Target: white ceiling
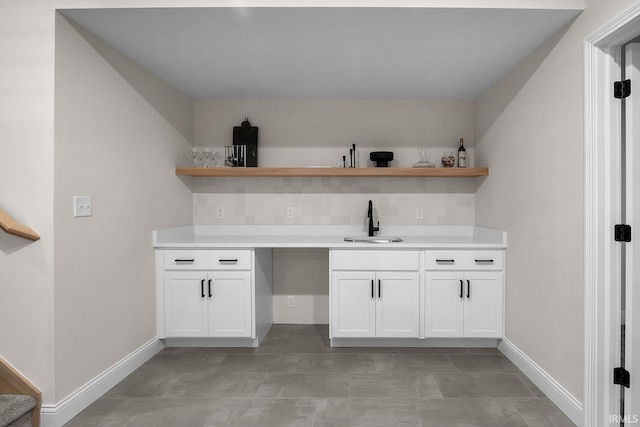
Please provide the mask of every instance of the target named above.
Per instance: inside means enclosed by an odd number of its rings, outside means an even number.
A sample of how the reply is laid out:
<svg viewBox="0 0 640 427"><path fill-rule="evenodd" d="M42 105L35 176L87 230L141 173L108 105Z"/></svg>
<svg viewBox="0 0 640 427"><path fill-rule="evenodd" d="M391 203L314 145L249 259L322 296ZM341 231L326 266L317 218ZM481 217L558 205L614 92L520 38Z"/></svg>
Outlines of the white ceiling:
<svg viewBox="0 0 640 427"><path fill-rule="evenodd" d="M474 99L578 14L579 10L550 9L370 8L172 8L63 10L63 14L193 98L332 99Z"/></svg>

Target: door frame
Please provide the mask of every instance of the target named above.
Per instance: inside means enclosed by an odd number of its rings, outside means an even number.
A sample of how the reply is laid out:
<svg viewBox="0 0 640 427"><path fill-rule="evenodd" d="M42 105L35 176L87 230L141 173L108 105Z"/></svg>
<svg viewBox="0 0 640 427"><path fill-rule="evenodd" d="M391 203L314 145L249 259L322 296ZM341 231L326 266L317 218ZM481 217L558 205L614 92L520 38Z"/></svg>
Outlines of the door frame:
<svg viewBox="0 0 640 427"><path fill-rule="evenodd" d="M620 47L640 33L640 4L636 4L603 27L586 38L584 42L584 202L585 206L584 227L584 311L585 319L584 342L584 374L583 427L594 427L611 425L609 415L617 414L618 388L612 384L612 373L619 360L618 325L620 314L619 300L620 292L620 244L613 241L613 227L621 215L620 204L621 183L618 170L620 165L621 115L620 103L614 99L612 82L620 79Z"/></svg>

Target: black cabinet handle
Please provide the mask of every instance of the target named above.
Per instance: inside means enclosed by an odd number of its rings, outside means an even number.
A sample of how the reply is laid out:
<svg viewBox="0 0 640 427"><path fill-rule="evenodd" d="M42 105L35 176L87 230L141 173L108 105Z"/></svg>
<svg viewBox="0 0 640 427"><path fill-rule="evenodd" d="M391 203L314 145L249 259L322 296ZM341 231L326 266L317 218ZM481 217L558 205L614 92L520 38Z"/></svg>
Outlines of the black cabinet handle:
<svg viewBox="0 0 640 427"><path fill-rule="evenodd" d="M212 279L209 279L208 282L208 295L210 299L212 297L211 286Z"/></svg>
<svg viewBox="0 0 640 427"><path fill-rule="evenodd" d="M455 259L436 259L436 262L439 263L455 263Z"/></svg>
<svg viewBox="0 0 640 427"><path fill-rule="evenodd" d="M175 259L174 262L177 263L192 263L196 260L194 259Z"/></svg>
<svg viewBox="0 0 640 427"><path fill-rule="evenodd" d="M467 298L470 298L470 280L467 280Z"/></svg>
<svg viewBox="0 0 640 427"><path fill-rule="evenodd" d="M379 278L378 283L378 298L381 298L381 281Z"/></svg>
<svg viewBox="0 0 640 427"><path fill-rule="evenodd" d="M372 278L371 283L371 298L373 299L375 298L374 291L374 281Z"/></svg>
<svg viewBox="0 0 640 427"><path fill-rule="evenodd" d="M464 297L463 290L463 280L460 280L460 295L459 295L461 299Z"/></svg>
<svg viewBox="0 0 640 427"><path fill-rule="evenodd" d="M219 259L219 263L237 263L238 261L238 259Z"/></svg>
<svg viewBox="0 0 640 427"><path fill-rule="evenodd" d="M204 285L205 279L202 279L201 282L201 297L204 298L205 298L204 287Z"/></svg>
<svg viewBox="0 0 640 427"><path fill-rule="evenodd" d="M494 263L494 260L492 259L475 259L475 262L478 263Z"/></svg>

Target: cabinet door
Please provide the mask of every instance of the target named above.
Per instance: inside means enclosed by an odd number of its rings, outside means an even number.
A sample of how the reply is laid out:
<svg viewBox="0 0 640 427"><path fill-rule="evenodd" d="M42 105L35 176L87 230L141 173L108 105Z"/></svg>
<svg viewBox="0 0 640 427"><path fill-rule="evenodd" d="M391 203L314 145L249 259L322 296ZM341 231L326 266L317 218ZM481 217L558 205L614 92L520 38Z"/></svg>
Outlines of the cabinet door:
<svg viewBox="0 0 640 427"><path fill-rule="evenodd" d="M375 291L377 299L376 306L376 337L385 337L419 338L419 273L389 273L376 273Z"/></svg>
<svg viewBox="0 0 640 427"><path fill-rule="evenodd" d="M501 273L478 272L465 273L465 285L470 286L465 292L464 310L465 314L464 337L482 337L486 338L493 337L499 338L503 336L503 281Z"/></svg>
<svg viewBox="0 0 640 427"><path fill-rule="evenodd" d="M211 272L207 278L211 280L211 292L209 297L209 283L206 284L206 291L209 302L209 337L252 337L252 309L251 276L250 272L231 271L227 272L219 272Z"/></svg>
<svg viewBox="0 0 640 427"><path fill-rule="evenodd" d="M426 277L426 290L425 337L462 337L464 332L464 321L463 298L467 295L462 292L467 289L462 281L464 275L459 272L427 272Z"/></svg>
<svg viewBox="0 0 640 427"><path fill-rule="evenodd" d="M375 337L375 304L376 294L374 274L365 272L334 272L332 276L331 301L332 322L331 329L333 337Z"/></svg>
<svg viewBox="0 0 640 427"><path fill-rule="evenodd" d="M208 297L202 293L206 290L206 272L165 272L164 284L165 298L165 337L204 337L208 335L207 324L207 317Z"/></svg>

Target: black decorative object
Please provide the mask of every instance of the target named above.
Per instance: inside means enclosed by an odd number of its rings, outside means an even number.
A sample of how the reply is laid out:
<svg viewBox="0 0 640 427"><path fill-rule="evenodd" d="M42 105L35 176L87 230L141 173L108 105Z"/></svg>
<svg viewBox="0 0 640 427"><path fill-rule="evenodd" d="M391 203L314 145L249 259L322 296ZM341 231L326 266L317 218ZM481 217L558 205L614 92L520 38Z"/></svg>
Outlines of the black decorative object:
<svg viewBox="0 0 640 427"><path fill-rule="evenodd" d="M233 145L246 145L246 152L245 167L257 167L258 163L257 142L258 144L258 127L251 126L251 124L246 116L244 120L241 124L241 126L235 126L233 129Z"/></svg>
<svg viewBox="0 0 640 427"><path fill-rule="evenodd" d="M388 162L393 160L394 157L393 152L385 151L370 152L370 160L376 162L376 167L388 167Z"/></svg>

